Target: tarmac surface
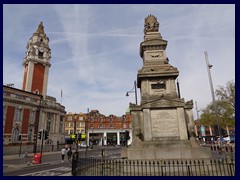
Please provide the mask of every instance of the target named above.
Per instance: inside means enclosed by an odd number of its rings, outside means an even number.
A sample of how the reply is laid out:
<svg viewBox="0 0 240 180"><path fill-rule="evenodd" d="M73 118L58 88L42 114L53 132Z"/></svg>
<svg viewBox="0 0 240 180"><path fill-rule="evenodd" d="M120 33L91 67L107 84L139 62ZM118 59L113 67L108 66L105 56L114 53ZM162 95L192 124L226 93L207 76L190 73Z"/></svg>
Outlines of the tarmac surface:
<svg viewBox="0 0 240 180"><path fill-rule="evenodd" d="M40 164L33 164L32 162L34 154L35 153L28 153L27 157L22 157L24 158L19 157L19 154L9 155L4 155L3 158L3 172L5 173L13 171L20 169L29 167L29 166L33 167L34 166L38 166L38 167L43 165L50 164L59 164L60 160L47 162L44 162ZM72 176L71 171L72 170L68 168L68 172L65 173L58 176ZM44 155L59 154L59 151L54 151L52 152L44 152Z"/></svg>
<svg viewBox="0 0 240 180"><path fill-rule="evenodd" d="M45 165L49 165L49 164L53 165L53 170L52 168L51 172L55 172L55 177L56 175L61 176L72 176L71 171L71 164L64 164L67 166L65 167L61 167L55 168L54 165L59 165L60 162L61 164L60 156L56 156L59 158L51 160L47 159L48 155L60 155L60 151L52 151L50 152L44 152L43 154L42 163L40 164L33 164L32 162L34 154L35 153L28 153L27 156L20 156L19 158L19 154L9 155L4 155L3 158L3 173L9 174L11 172L26 168L30 166L33 167L40 167ZM93 148L95 149L88 148L88 151L98 152L97 156L101 156L101 151L103 148L107 150L109 150L107 154L112 157L119 156L119 154L115 154L119 150L116 150L122 147L105 147L99 146L95 147ZM85 152L86 148L81 148L77 150L80 152ZM64 163L70 163L66 159ZM40 171L41 172L36 172L36 174L42 172ZM46 171L45 175L48 173ZM74 154L75 150L73 150ZM45 170L41 171L44 172L44 171ZM30 173L33 174L35 173Z"/></svg>

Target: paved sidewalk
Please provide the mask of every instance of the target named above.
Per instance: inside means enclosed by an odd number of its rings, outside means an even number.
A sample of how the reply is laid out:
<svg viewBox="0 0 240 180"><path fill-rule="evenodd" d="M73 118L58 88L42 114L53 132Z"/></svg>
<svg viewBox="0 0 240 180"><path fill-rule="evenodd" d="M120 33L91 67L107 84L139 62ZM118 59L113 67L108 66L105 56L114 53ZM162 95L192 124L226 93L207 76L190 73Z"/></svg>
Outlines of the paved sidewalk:
<svg viewBox="0 0 240 180"><path fill-rule="evenodd" d="M9 160L20 159L19 154L15 154L13 155L5 155L3 156L3 160ZM43 152L43 155L54 154L59 154L59 151L53 151L49 152ZM29 157L33 157L34 155L34 153L28 153L27 156ZM39 154L41 153L37 153L35 154Z"/></svg>

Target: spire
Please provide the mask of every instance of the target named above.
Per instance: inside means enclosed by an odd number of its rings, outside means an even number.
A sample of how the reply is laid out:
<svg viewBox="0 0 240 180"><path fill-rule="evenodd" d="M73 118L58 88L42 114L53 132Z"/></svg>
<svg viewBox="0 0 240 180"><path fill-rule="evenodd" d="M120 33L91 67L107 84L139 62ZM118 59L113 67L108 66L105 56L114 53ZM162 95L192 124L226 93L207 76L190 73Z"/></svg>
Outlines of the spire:
<svg viewBox="0 0 240 180"><path fill-rule="evenodd" d="M40 34L39 33L45 34L44 29L43 22L41 21L36 32L36 33Z"/></svg>

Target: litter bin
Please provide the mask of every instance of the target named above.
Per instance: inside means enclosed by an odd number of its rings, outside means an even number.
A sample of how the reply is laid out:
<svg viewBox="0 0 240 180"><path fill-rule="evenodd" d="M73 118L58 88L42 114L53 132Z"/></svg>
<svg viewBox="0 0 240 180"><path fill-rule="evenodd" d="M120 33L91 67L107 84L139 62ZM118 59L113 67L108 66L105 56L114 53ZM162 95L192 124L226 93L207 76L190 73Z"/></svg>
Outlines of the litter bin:
<svg viewBox="0 0 240 180"><path fill-rule="evenodd" d="M34 154L32 163L35 164L41 164L42 158L42 154Z"/></svg>

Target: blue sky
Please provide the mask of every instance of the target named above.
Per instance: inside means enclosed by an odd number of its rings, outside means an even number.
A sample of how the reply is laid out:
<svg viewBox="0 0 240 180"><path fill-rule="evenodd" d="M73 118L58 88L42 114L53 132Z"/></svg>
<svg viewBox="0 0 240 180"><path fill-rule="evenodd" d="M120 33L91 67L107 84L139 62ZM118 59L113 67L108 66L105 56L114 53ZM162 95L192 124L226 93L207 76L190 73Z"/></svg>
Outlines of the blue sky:
<svg viewBox="0 0 240 180"><path fill-rule="evenodd" d="M171 4L115 4L82 4L76 5L64 4L60 5L54 4L49 5L29 4L3 4L3 84L14 83L15 88L22 89L23 73L23 68L22 64L28 41L42 20L45 31L50 40L51 56L52 54L47 94L56 98L58 102L63 104L68 112L76 113L85 112L89 109L97 109L103 114L108 115L113 114L121 116L126 112L130 102L135 102L134 92L127 97L125 95L127 91L132 89L137 76L137 72L142 66L142 60L139 54L139 48L143 38L144 18L151 14L155 15L160 23L159 30L163 38L168 41L166 52L170 64L180 71L178 79L180 86L181 96L187 101L192 99L198 106L198 110L207 106L212 100L204 53L207 50L209 63L213 65L211 72L214 89L219 85L225 86L227 81L235 80L235 5L227 4L179 4L175 5ZM196 118L196 106L193 107L194 118ZM140 93L138 88L138 103L140 103ZM64 94L61 100L61 88Z"/></svg>

